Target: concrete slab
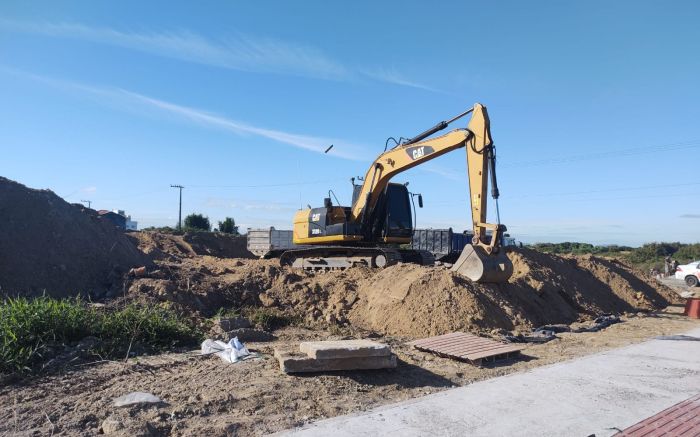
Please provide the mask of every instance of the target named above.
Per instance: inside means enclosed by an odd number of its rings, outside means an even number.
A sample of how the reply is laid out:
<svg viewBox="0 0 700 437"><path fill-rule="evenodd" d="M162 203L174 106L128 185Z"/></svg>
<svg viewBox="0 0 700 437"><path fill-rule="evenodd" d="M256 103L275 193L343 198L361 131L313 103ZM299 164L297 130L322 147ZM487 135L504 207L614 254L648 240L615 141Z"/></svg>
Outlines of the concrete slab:
<svg viewBox="0 0 700 437"><path fill-rule="evenodd" d="M331 359L355 357L389 356L391 353L389 346L375 341L361 339L359 340L318 341L301 342L300 347L300 351L312 358L321 359Z"/></svg>
<svg viewBox="0 0 700 437"><path fill-rule="evenodd" d="M651 340L646 342L536 369L480 382L416 399L379 408L367 413L339 417L314 423L303 429L286 431L283 435L308 436L366 436L399 435L403 437L429 435L452 436L585 436L594 434L598 437L609 436L700 392L700 341ZM684 334L693 337L700 336L700 328Z"/></svg>
<svg viewBox="0 0 700 437"><path fill-rule="evenodd" d="M356 370L363 370L393 368L397 366L396 356L392 355L387 356L353 357L326 359L316 359L301 353L288 351L275 350L275 356L278 360L280 365L280 369L286 373L322 372L329 371Z"/></svg>

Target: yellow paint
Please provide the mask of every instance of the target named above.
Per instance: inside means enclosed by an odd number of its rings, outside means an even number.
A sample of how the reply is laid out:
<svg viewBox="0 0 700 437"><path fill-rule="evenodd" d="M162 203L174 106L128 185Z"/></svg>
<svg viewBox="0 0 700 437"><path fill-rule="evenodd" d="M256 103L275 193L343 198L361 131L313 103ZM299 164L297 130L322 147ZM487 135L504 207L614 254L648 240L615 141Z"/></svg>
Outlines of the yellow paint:
<svg viewBox="0 0 700 437"><path fill-rule="evenodd" d="M293 240L294 244L311 244L332 243L336 243L356 241L360 241L364 238L362 236L354 235L334 235L328 236L310 237L298 238L295 231Z"/></svg>

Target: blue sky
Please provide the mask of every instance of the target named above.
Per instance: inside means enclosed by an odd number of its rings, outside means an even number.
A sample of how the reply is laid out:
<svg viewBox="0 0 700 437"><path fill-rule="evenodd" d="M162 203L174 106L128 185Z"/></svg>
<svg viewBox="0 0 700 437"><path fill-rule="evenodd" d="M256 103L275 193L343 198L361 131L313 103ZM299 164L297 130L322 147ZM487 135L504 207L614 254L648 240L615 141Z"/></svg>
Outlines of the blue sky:
<svg viewBox="0 0 700 437"><path fill-rule="evenodd" d="M676 1L671 8L652 1L526 2L382 2L206 2L206 7L190 2L38 2L6 1L0 4L0 174L35 188L49 188L72 203L89 198L97 209L125 209L142 226L174 224L177 218L177 191L168 185L184 184L183 213L202 212L215 222L231 215L243 227L290 228L292 215L302 205L318 206L331 188L343 203L350 203L350 177L364 174L389 137L410 137L480 101L488 107L498 155L501 217L513 236L525 242L558 241L635 244L663 240L698 241L700 221L698 162L699 152L700 5L691 1ZM467 228L469 213L464 151L457 151L397 176L425 198L425 208L418 211L418 227Z"/></svg>

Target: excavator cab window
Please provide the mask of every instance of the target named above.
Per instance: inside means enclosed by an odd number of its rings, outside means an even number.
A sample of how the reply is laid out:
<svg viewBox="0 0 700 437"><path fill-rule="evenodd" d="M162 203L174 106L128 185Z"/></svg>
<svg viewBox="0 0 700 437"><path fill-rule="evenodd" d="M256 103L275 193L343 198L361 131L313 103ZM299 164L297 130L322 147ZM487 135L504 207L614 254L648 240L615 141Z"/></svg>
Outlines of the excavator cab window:
<svg viewBox="0 0 700 437"><path fill-rule="evenodd" d="M388 237L411 237L413 230L412 218L409 195L407 188L401 184L388 184L386 195L387 203L387 220L385 234Z"/></svg>

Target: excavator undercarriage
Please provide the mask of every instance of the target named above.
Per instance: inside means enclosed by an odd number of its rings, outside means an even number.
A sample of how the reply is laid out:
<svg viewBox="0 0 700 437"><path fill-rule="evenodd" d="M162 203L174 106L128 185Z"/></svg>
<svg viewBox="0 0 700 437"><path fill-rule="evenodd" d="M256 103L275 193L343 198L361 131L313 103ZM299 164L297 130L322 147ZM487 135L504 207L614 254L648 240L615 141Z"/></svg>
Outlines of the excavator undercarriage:
<svg viewBox="0 0 700 437"><path fill-rule="evenodd" d="M435 260L431 252L420 250L401 249L390 247L316 246L309 248L289 250L283 253L280 259L281 265L313 271L324 270L342 270L352 267L361 266L383 268L400 262L427 265L433 265Z"/></svg>

